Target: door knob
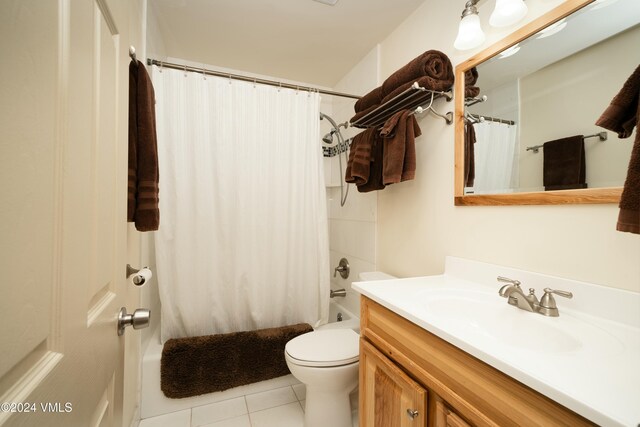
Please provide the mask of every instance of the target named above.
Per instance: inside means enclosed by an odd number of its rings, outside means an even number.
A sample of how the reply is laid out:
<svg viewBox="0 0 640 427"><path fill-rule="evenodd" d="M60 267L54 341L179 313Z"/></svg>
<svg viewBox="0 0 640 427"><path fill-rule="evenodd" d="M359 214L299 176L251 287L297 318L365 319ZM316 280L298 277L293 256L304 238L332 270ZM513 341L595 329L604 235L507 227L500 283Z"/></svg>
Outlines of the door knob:
<svg viewBox="0 0 640 427"><path fill-rule="evenodd" d="M127 311L125 307L122 307L119 312L117 325L118 327L118 334L119 336L123 335L126 327L129 326L133 326L134 329L140 329L145 328L149 326L150 316L150 309L137 309L131 314L127 314Z"/></svg>

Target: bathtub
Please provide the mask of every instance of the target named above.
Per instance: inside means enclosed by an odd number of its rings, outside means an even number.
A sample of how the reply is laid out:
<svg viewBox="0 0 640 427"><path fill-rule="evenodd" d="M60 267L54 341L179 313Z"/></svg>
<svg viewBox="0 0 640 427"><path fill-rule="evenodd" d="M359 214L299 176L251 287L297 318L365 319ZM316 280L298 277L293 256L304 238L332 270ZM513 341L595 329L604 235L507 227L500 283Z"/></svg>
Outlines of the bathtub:
<svg viewBox="0 0 640 427"><path fill-rule="evenodd" d="M158 324L143 355L142 365L141 402L140 414L143 419L235 398L249 394L257 393L300 383L292 375L288 375L223 391L182 399L172 399L165 397L160 388L160 360L163 347L160 340L160 329ZM359 333L360 329L360 319L340 305L332 300L330 306L329 323L321 326L316 329L349 328ZM340 317L341 321L336 320Z"/></svg>

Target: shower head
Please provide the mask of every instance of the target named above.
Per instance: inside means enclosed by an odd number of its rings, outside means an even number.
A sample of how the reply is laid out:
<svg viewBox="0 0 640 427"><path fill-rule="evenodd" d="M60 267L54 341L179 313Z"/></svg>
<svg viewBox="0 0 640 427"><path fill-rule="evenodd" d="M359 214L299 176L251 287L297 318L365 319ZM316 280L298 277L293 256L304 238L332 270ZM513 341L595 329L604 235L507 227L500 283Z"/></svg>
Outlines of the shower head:
<svg viewBox="0 0 640 427"><path fill-rule="evenodd" d="M335 130L332 130L322 138L323 142L327 144L332 144L333 142L333 135L335 132Z"/></svg>

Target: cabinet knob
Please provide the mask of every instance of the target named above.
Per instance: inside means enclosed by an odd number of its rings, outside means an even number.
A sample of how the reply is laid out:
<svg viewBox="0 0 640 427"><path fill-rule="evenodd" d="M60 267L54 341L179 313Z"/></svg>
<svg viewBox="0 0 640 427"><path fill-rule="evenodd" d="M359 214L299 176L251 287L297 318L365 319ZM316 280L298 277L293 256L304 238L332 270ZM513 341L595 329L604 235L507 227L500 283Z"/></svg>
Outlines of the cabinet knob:
<svg viewBox="0 0 640 427"><path fill-rule="evenodd" d="M412 419L416 419L414 418L418 417L419 413L417 410L407 409L407 415Z"/></svg>

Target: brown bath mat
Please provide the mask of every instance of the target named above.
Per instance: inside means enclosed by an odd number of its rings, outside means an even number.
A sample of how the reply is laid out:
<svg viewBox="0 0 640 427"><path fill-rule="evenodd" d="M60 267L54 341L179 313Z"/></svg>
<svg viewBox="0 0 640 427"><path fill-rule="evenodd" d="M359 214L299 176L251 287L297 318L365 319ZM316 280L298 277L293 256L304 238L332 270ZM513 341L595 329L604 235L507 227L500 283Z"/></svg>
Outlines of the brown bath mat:
<svg viewBox="0 0 640 427"><path fill-rule="evenodd" d="M251 331L176 339L170 339L164 344L161 362L161 389L168 398L182 398L220 391L289 374L284 355L285 346L288 341L297 336L314 330L309 324L303 323L295 325Z"/></svg>

